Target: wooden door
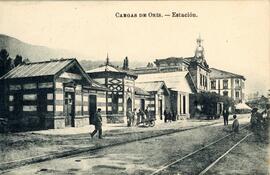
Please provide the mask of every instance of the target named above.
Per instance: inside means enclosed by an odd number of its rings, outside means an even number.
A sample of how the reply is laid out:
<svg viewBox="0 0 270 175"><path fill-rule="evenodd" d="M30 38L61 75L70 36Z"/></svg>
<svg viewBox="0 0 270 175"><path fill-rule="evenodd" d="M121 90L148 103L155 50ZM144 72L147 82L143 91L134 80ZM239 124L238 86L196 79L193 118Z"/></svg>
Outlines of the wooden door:
<svg viewBox="0 0 270 175"><path fill-rule="evenodd" d="M75 110L74 95L75 97L74 92L65 92L65 126L74 126Z"/></svg>
<svg viewBox="0 0 270 175"><path fill-rule="evenodd" d="M143 99L141 99L140 108L141 110L145 110L145 100Z"/></svg>
<svg viewBox="0 0 270 175"><path fill-rule="evenodd" d="M89 122L90 124L94 124L93 119L94 121L94 116L96 112L97 106L97 99L96 95L90 95L89 98Z"/></svg>
<svg viewBox="0 0 270 175"><path fill-rule="evenodd" d="M162 107L163 103L162 105L162 100L159 100L159 107L158 105L159 112L160 120L162 120L162 115L163 111L162 113L163 109Z"/></svg>
<svg viewBox="0 0 270 175"><path fill-rule="evenodd" d="M39 126L36 126L41 129L45 129L45 124L47 109L47 93L40 91L37 96L37 110L39 118Z"/></svg>

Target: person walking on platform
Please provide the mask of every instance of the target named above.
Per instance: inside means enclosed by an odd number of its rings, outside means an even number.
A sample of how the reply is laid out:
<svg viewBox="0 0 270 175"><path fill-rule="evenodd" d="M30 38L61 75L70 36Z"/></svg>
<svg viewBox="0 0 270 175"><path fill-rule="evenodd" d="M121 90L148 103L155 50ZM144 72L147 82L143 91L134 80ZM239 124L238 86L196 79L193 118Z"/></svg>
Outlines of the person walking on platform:
<svg viewBox="0 0 270 175"><path fill-rule="evenodd" d="M137 115L136 125L138 126L140 124L141 120L140 117L141 119L141 110L139 109L136 115Z"/></svg>
<svg viewBox="0 0 270 175"><path fill-rule="evenodd" d="M136 112L136 108L134 108L132 114L131 122L131 126L134 126L135 124L135 118Z"/></svg>
<svg viewBox="0 0 270 175"><path fill-rule="evenodd" d="M91 136L92 139L97 132L99 133L99 139L102 139L102 121L101 110L99 107L98 110L95 114L94 119L95 130L90 134Z"/></svg>
<svg viewBox="0 0 270 175"><path fill-rule="evenodd" d="M164 111L164 122L166 123L168 119L169 111L167 107L166 108Z"/></svg>
<svg viewBox="0 0 270 175"><path fill-rule="evenodd" d="M226 109L223 111L224 124L225 125L223 126L228 125L229 112L228 109Z"/></svg>
<svg viewBox="0 0 270 175"><path fill-rule="evenodd" d="M130 127L131 125L132 115L133 115L130 108L127 110L126 117L127 115L127 126Z"/></svg>

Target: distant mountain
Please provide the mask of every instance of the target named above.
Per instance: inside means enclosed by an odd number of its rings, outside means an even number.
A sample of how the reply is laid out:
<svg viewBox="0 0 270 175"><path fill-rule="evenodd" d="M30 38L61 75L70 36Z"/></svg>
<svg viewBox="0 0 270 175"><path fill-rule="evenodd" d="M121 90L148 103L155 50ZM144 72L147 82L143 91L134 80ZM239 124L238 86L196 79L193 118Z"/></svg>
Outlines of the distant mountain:
<svg viewBox="0 0 270 175"><path fill-rule="evenodd" d="M96 68L105 62L105 57L104 60L95 60L91 59L84 55L74 52L68 50L54 49L48 47L29 44L12 37L6 35L0 34L0 50L5 48L8 52L11 58L15 58L17 56L15 55L20 55L24 58L28 58L31 62L44 61L52 59L69 58L77 58L85 70L90 70ZM130 61L129 66L131 68L139 67L144 66L148 63L144 62L137 62ZM122 67L123 63L122 61L112 61L111 63L116 66Z"/></svg>
<svg viewBox="0 0 270 175"><path fill-rule="evenodd" d="M77 57L75 58L81 57L85 57L85 56L66 50L54 49L43 46L39 46L26 43L15 38L6 35L0 34L0 50L5 48L8 52L11 58L15 58L17 54L22 56L23 58L27 58L34 62L39 61L41 61L58 58L72 58Z"/></svg>

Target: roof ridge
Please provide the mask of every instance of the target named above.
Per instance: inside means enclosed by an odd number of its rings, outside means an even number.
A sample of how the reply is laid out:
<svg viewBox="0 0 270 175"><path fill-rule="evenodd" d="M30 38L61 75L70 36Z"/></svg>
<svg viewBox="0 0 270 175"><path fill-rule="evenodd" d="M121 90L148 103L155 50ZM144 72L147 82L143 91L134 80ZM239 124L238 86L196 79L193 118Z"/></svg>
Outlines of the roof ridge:
<svg viewBox="0 0 270 175"><path fill-rule="evenodd" d="M221 72L226 73L232 74L238 76L245 77L242 75L230 72L223 70L215 68L209 68L211 69L209 70L214 69Z"/></svg>
<svg viewBox="0 0 270 175"><path fill-rule="evenodd" d="M138 83L151 83L158 82L162 82L166 83L162 80L158 81L152 81L140 82L135 82Z"/></svg>
<svg viewBox="0 0 270 175"><path fill-rule="evenodd" d="M44 61L40 61L25 63L24 65L38 64L47 63L60 61L75 60L77 59L75 58L62 58L58 59L53 59Z"/></svg>

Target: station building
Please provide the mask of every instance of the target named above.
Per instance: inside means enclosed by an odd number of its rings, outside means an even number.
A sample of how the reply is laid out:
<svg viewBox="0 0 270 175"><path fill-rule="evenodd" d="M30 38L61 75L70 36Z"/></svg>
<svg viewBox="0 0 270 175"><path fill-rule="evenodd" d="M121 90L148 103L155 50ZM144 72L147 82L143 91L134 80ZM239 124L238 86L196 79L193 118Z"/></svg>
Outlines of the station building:
<svg viewBox="0 0 270 175"><path fill-rule="evenodd" d="M157 115L162 119L162 112L167 108L178 118L182 116L188 118L190 117L189 112L189 100L190 94L194 93L195 89L195 84L191 81L191 75L186 71L176 71L172 72L161 72L163 73L158 72L154 73L140 74L136 82L136 86L147 88L146 86L153 84L152 89L160 87L163 83L164 88L159 90L157 94L156 100L155 100L157 105L155 110Z"/></svg>
<svg viewBox="0 0 270 175"><path fill-rule="evenodd" d="M163 81L148 82L139 82L135 84L135 80L139 77L135 73L129 70L125 70L115 66L109 63L109 58L107 57L106 63L95 69L90 70L85 72L94 80L103 85L109 89L106 93L106 99L103 101L107 103L103 107L104 111L106 111L107 121L109 123L122 123L127 121L126 114L129 108L132 112L135 108L138 113L138 109L144 110L147 108L151 116L155 116L157 120L162 120L162 114L165 107L166 101L168 102L169 95L170 93L167 87Z"/></svg>
<svg viewBox="0 0 270 175"><path fill-rule="evenodd" d="M49 61L28 63L20 65L1 77L0 81L5 84L5 109L9 124L11 130L30 130L49 129L69 127L77 127L89 125L90 119L90 113L92 106L93 97L100 99L105 99L107 88L92 80L84 71L76 59L62 59L58 60L53 60ZM98 107L103 106L103 102L101 101L95 103L95 108Z"/></svg>
<svg viewBox="0 0 270 175"><path fill-rule="evenodd" d="M137 79L137 75L127 70L123 70L114 66L109 63L109 58L107 57L106 63L95 69L90 70L86 71L89 76L94 80L100 84L108 88L108 89L103 100L103 104L104 104L101 108L106 114L107 119L107 123L121 123L126 122L126 113L128 109L133 110L135 105L135 79ZM143 96L143 94L137 94L137 96ZM144 94L146 96L148 94Z"/></svg>

